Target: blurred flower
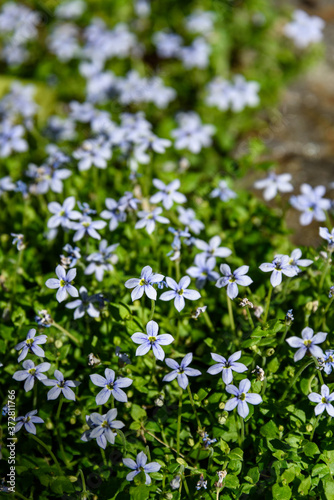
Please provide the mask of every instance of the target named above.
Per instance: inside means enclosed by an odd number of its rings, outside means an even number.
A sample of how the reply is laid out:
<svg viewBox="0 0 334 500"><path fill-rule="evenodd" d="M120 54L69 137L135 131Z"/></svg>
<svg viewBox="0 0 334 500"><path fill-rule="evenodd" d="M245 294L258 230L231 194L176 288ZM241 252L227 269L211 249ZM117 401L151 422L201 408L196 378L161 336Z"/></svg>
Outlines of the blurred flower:
<svg viewBox="0 0 334 500"><path fill-rule="evenodd" d="M89 316L94 318L99 317L100 313L93 305L92 302L99 301L99 298L94 295L92 296L88 296L87 289L82 286L79 291L81 298L71 302L67 303L65 307L69 309L75 309L74 314L74 319L78 319L84 316L86 312Z"/></svg>
<svg viewBox="0 0 334 500"><path fill-rule="evenodd" d="M267 178L260 180L255 182L254 187L257 189L264 189L263 195L265 200L268 201L276 197L278 192L285 193L293 191L293 186L290 182L292 177L291 174L282 174L278 175L274 172L270 172Z"/></svg>
<svg viewBox="0 0 334 500"><path fill-rule="evenodd" d="M98 240L102 239L100 235L96 230L96 229L100 230L104 228L107 223L101 220L96 221L92 221L91 217L85 215L79 222L71 224L71 229L74 229L76 232L73 237L73 241L75 242L80 240L86 235Z"/></svg>
<svg viewBox="0 0 334 500"><path fill-rule="evenodd" d="M298 9L293 12L293 20L285 25L283 31L286 36L294 41L296 47L303 49L312 43L320 42L323 38L322 30L325 28L325 22L320 17L308 15L305 11Z"/></svg>
<svg viewBox="0 0 334 500"><path fill-rule="evenodd" d="M219 182L219 184L218 188L213 189L213 190L210 194L210 198L215 198L219 197L222 202L226 202L237 197L237 194L229 188L227 182L223 180Z"/></svg>
<svg viewBox="0 0 334 500"><path fill-rule="evenodd" d="M309 259L301 259L302 253L300 249L297 249L293 250L290 257L289 264L290 265L294 268L297 273L300 273L301 271L298 266L305 267L307 267L314 263L313 262L313 261Z"/></svg>
<svg viewBox="0 0 334 500"><path fill-rule="evenodd" d="M203 251L203 255L207 258L213 257L217 257L224 258L229 256L233 253L231 250L225 247L220 247L221 242L221 238L219 236L215 236L210 239L209 244L202 240L196 239L195 246L199 249Z"/></svg>
<svg viewBox="0 0 334 500"><path fill-rule="evenodd" d="M17 250L20 251L24 249L25 248L25 244L23 242L24 236L23 234L19 234L11 233L11 236L14 238L12 242L13 245L17 244Z"/></svg>
<svg viewBox="0 0 334 500"><path fill-rule="evenodd" d="M182 207L177 207L177 209L179 213L179 221L186 226L195 234L199 234L204 227L204 223L196 219L196 216L194 210L190 209L186 209Z"/></svg>
<svg viewBox="0 0 334 500"><path fill-rule="evenodd" d="M185 196L177 191L180 187L180 183L179 178L166 185L159 179L153 179L153 184L159 191L150 198L150 203L156 204L162 202L165 209L169 210L173 206L173 202L178 203L185 203L187 200Z"/></svg>
<svg viewBox="0 0 334 500"><path fill-rule="evenodd" d="M135 223L135 229L140 229L145 227L148 234L150 234L154 231L156 222L159 222L163 224L167 224L170 222L169 219L160 215L162 212L162 208L158 207L153 210L149 211L139 211L137 215L141 219Z"/></svg>
<svg viewBox="0 0 334 500"><path fill-rule="evenodd" d="M187 269L186 273L193 278L196 278L196 287L201 289L206 285L207 280L212 281L216 281L219 277L219 273L214 271L213 270L215 266L216 262L215 258L211 257L207 259L205 254L199 254L195 256L195 265Z"/></svg>
<svg viewBox="0 0 334 500"><path fill-rule="evenodd" d="M324 221L327 219L324 211L329 209L331 205L330 200L323 198L326 190L324 186L318 186L313 189L309 184L302 184L300 188L302 194L290 197L290 202L293 207L302 212L300 219L300 225L309 225L312 221L314 219L318 221Z"/></svg>

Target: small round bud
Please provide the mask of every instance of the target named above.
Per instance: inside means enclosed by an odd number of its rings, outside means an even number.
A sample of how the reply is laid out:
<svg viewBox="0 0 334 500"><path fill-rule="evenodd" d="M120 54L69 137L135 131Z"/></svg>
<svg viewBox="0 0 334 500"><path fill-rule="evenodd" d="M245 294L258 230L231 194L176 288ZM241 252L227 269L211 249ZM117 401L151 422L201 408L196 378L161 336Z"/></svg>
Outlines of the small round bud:
<svg viewBox="0 0 334 500"><path fill-rule="evenodd" d="M269 348L266 352L266 356L268 357L272 356L275 352L275 349L273 348Z"/></svg>
<svg viewBox="0 0 334 500"><path fill-rule="evenodd" d="M63 346L63 342L60 340L56 340L55 343L56 348L59 349Z"/></svg>

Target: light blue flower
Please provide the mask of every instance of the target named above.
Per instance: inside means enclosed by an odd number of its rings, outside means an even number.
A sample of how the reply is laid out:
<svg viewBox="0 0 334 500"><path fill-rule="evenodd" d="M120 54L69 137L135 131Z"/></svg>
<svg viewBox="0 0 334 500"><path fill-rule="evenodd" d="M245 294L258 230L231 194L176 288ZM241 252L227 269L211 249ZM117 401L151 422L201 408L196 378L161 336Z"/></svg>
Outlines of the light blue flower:
<svg viewBox="0 0 334 500"><path fill-rule="evenodd" d="M47 398L49 400L53 400L57 398L62 393L66 399L75 401L75 394L70 387L77 387L81 382L69 380L65 381L63 374L59 370L55 370L54 375L57 380L51 379L43 379L42 382L45 386L53 386L51 390L48 391Z"/></svg>
<svg viewBox="0 0 334 500"><path fill-rule="evenodd" d="M225 247L220 247L221 242L221 238L219 236L215 236L210 239L209 244L202 240L196 239L195 246L199 249L203 251L203 255L207 258L216 257L225 258L231 255L232 251Z"/></svg>
<svg viewBox="0 0 334 500"><path fill-rule="evenodd" d="M171 372L164 376L163 381L166 382L170 382L176 378L177 378L178 384L181 388L185 390L189 384L188 376L197 376L202 375L200 371L189 367L189 365L192 361L193 357L193 353L188 353L182 360L180 364L176 361L170 358L166 358L166 364L173 370Z"/></svg>
<svg viewBox="0 0 334 500"><path fill-rule="evenodd" d="M65 199L62 206L57 202L52 202L48 204L48 208L50 212L54 214L48 221L47 225L49 229L54 229L60 225L64 228L71 228L72 220L76 220L81 218L81 213L73 209L75 205L75 198L76 197L72 196Z"/></svg>
<svg viewBox="0 0 334 500"><path fill-rule="evenodd" d="M109 399L112 394L117 401L124 402L128 401L126 393L120 388L128 387L133 383L132 379L126 377L120 378L115 379L115 373L112 369L106 368L105 371L105 377L98 374L93 374L89 376L94 385L99 387L103 387L103 390L99 392L96 398L96 404L101 405L105 404Z"/></svg>
<svg viewBox="0 0 334 500"><path fill-rule="evenodd" d="M84 216L79 222L71 224L71 229L76 231L73 237L73 241L75 242L80 240L86 235L98 240L102 239L100 235L96 230L100 230L104 228L107 223L101 220L96 221L92 221L91 216Z"/></svg>
<svg viewBox="0 0 334 500"><path fill-rule="evenodd" d="M49 370L52 364L46 362L35 366L34 362L30 360L25 360L22 365L25 370L21 370L14 372L13 379L17 381L21 381L25 380L24 389L27 393L34 387L35 379L37 380L48 379L43 373Z"/></svg>
<svg viewBox="0 0 334 500"><path fill-rule="evenodd" d="M124 222L126 219L126 211L125 213L126 205L126 201L127 201L124 197L118 202L111 198L106 198L105 202L107 209L102 211L100 215L103 219L110 220L109 227L110 231L114 231L118 226L119 222Z"/></svg>
<svg viewBox="0 0 334 500"><path fill-rule="evenodd" d="M134 333L131 338L136 344L140 344L136 351L136 356L144 355L148 353L150 349L152 349L154 356L159 360L163 361L165 354L160 345L168 345L172 343L175 339L169 334L164 334L158 335L159 327L155 321L152 320L147 323L146 328L147 334L139 332Z"/></svg>
<svg viewBox="0 0 334 500"><path fill-rule="evenodd" d="M72 284L74 279L76 275L76 269L71 269L66 273L65 269L60 265L58 265L55 271L58 279L51 278L46 281L45 285L49 288L54 289L58 289L56 296L59 303L63 301L67 298L69 293L73 297L78 297L79 294L77 289Z"/></svg>
<svg viewBox="0 0 334 500"><path fill-rule="evenodd" d="M290 257L286 255L279 254L274 257L273 263L264 263L259 266L260 270L264 272L272 272L270 279L272 286L275 287L281 284L282 280L282 274L287 275L285 276L292 277L297 275L296 268L290 264Z"/></svg>
<svg viewBox="0 0 334 500"><path fill-rule="evenodd" d="M192 266L186 270L187 274L193 278L196 278L196 287L201 289L206 285L207 280L211 281L216 281L219 277L219 273L213 270L216 264L216 259L213 257L207 258L205 254L199 254L195 256L195 266Z"/></svg>
<svg viewBox="0 0 334 500"><path fill-rule="evenodd" d="M14 433L16 433L24 426L25 430L29 433L36 435L36 428L34 424L37 423L44 423L44 419L43 421L40 417L34 416L37 414L37 410L35 410L28 412L24 417L20 416L15 419L16 424L14 429Z"/></svg>
<svg viewBox="0 0 334 500"><path fill-rule="evenodd" d="M309 225L312 221L314 219L318 221L325 221L326 217L325 210L329 210L331 203L329 199L322 198L325 194L326 190L324 186L318 186L313 189L309 184L302 184L300 188L302 194L290 197L290 202L293 207L302 212L300 219L300 225Z"/></svg>
<svg viewBox="0 0 334 500"><path fill-rule="evenodd" d="M156 462L152 462L147 464L147 457L144 452L139 452L141 453L137 454L136 463L134 460L127 458L123 459L123 464L133 470L126 476L127 481L132 481L136 475L140 474L143 471L146 477L145 485L151 485L151 479L149 475L151 473L160 471L161 466Z"/></svg>
<svg viewBox="0 0 334 500"><path fill-rule="evenodd" d="M174 299L174 305L176 309L180 312L185 306L185 299L192 300L198 300L201 296L199 292L194 290L189 290L187 289L191 281L189 276L185 276L177 283L173 278L166 277L166 281L168 286L173 290L165 292L160 296L160 300L167 301Z"/></svg>
<svg viewBox="0 0 334 500"><path fill-rule="evenodd" d="M327 333L323 332L319 332L315 335L313 335L314 332L311 328L307 327L301 331L302 339L298 337L294 336L285 340L291 347L299 349L294 356L294 361L296 362L300 360L308 353L317 358L323 357L323 352L321 348L316 345L322 343L326 340Z"/></svg>
<svg viewBox="0 0 334 500"><path fill-rule="evenodd" d="M81 298L71 302L67 303L65 307L69 309L75 309L74 314L74 319L78 319L84 316L86 312L91 317L95 318L99 317L100 313L93 305L92 302L98 302L99 298L95 295L91 296L88 296L87 289L82 286L79 291Z"/></svg>
<svg viewBox="0 0 334 500"><path fill-rule="evenodd" d="M45 353L43 349L38 345L46 343L47 339L47 335L40 335L35 337L36 329L30 329L27 334L26 340L21 342L15 346L15 350L22 350L22 351L18 358L18 363L22 360L27 356L28 352L31 352L37 356L44 357Z"/></svg>
<svg viewBox="0 0 334 500"><path fill-rule="evenodd" d="M153 184L159 191L150 198L150 203L156 204L162 202L163 207L168 210L172 208L174 202L181 204L186 202L187 198L181 193L177 191L180 187L180 181L181 180L177 179L166 185L159 179L153 179Z"/></svg>
<svg viewBox="0 0 334 500"><path fill-rule="evenodd" d="M132 301L140 299L144 293L152 300L156 300L157 296L157 292L152 285L163 281L164 277L162 274L155 274L150 266L145 266L141 272L140 278L131 278L125 282L125 287L130 289L134 288L131 294Z"/></svg>
<svg viewBox="0 0 334 500"><path fill-rule="evenodd" d="M195 211L190 208L186 209L184 207L178 206L177 209L179 213L179 221L190 229L194 234L198 234L205 228L204 223L196 219Z"/></svg>
<svg viewBox="0 0 334 500"><path fill-rule="evenodd" d="M114 432L114 429L119 429L123 428L125 424L123 422L115 420L117 413L117 409L114 408L108 411L106 415L101 415L98 413L93 413L90 415L90 419L94 426L93 430L90 431L89 438L92 439L96 439L97 443L101 448L105 449L108 442L114 444L117 433Z"/></svg>
<svg viewBox="0 0 334 500"><path fill-rule="evenodd" d="M230 384L233 379L233 371L238 373L242 373L248 369L243 363L236 362L241 356L242 351L238 351L233 354L226 360L224 357L214 353L211 354L212 359L218 363L210 367L207 371L209 374L214 375L222 372L222 379L226 385Z"/></svg>
<svg viewBox="0 0 334 500"><path fill-rule="evenodd" d="M137 215L141 219L135 223L135 229L146 228L147 234L151 234L154 231L156 223L157 222L164 224L168 224L170 222L169 219L160 215L162 212L162 208L158 207L153 210L149 211L139 211Z"/></svg>
<svg viewBox="0 0 334 500"><path fill-rule="evenodd" d="M210 195L211 198L215 198L219 197L221 201L226 202L237 197L237 194L229 188L227 182L223 180L219 182L219 186L212 191Z"/></svg>
<svg viewBox="0 0 334 500"><path fill-rule="evenodd" d="M309 259L301 259L302 253L300 249L297 249L293 250L290 256L289 263L295 270L298 273L302 272L299 268L299 266L303 267L307 267L314 263L313 262L313 261Z"/></svg>
<svg viewBox="0 0 334 500"><path fill-rule="evenodd" d="M322 361L322 365L324 368L324 372L328 375L331 373L334 368L334 350L328 350L326 351L325 352L324 357Z"/></svg>
<svg viewBox="0 0 334 500"><path fill-rule="evenodd" d="M239 385L239 389L233 385L229 385L225 388L227 392L234 395L235 397L227 401L223 410L230 411L237 407L238 414L243 418L247 417L249 413L248 403L254 405L262 403L262 398L259 394L253 393L248 393L251 386L251 382L247 379L243 379Z"/></svg>
<svg viewBox="0 0 334 500"><path fill-rule="evenodd" d="M313 392L308 395L309 400L313 402L318 403L315 409L315 415L321 414L326 409L327 413L332 417L334 417L334 408L331 403L334 399L334 392L330 394L329 389L327 385L321 385L321 395Z"/></svg>
<svg viewBox="0 0 334 500"><path fill-rule="evenodd" d="M238 293L238 286L249 286L253 281L250 277L245 275L249 271L249 266L242 266L238 268L233 272L227 264L221 264L220 269L221 272L224 276L218 279L216 286L219 288L227 286L227 293L228 297L232 300L237 297Z"/></svg>

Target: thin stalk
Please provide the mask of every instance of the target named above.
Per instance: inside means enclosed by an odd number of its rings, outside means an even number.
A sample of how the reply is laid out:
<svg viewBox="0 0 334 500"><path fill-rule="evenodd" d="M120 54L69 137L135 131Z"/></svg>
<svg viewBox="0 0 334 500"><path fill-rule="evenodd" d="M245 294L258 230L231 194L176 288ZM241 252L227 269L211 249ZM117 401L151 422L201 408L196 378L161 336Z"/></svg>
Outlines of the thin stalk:
<svg viewBox="0 0 334 500"><path fill-rule="evenodd" d="M176 278L177 284L180 280L180 262L177 258L177 260L175 260L175 264Z"/></svg>
<svg viewBox="0 0 334 500"><path fill-rule="evenodd" d="M62 471L59 463L57 459L50 448L41 440L35 435L33 434L29 434L32 439L33 439L45 449L51 457L56 465L58 469L59 475L62 475Z"/></svg>
<svg viewBox="0 0 334 500"><path fill-rule="evenodd" d="M316 358L314 356L313 358L314 362L317 368L317 371L316 369L318 376L319 380L322 386L323 384L324 386L324 382L322 374L319 368L319 364Z"/></svg>
<svg viewBox="0 0 334 500"><path fill-rule="evenodd" d="M155 300L151 299L151 306L150 321L153 320L154 313L155 309Z"/></svg>
<svg viewBox="0 0 334 500"><path fill-rule="evenodd" d="M83 489L82 493L85 495L87 493L85 479L83 472L80 468L79 470L79 473L81 478L82 484L82 489Z"/></svg>
<svg viewBox="0 0 334 500"><path fill-rule="evenodd" d="M284 334L283 335L279 343L282 345L283 344L286 337L288 331L291 325L286 325Z"/></svg>
<svg viewBox="0 0 334 500"><path fill-rule="evenodd" d="M202 428L198 415L194 402L192 395L191 388L190 390L190 385L188 384L187 388L190 401L195 414L196 419L199 430L203 429Z"/></svg>
<svg viewBox="0 0 334 500"><path fill-rule="evenodd" d="M80 345L80 341L74 336L60 325L53 321L52 324L52 325L64 334L74 342L78 345Z"/></svg>
<svg viewBox="0 0 334 500"><path fill-rule="evenodd" d="M248 318L251 326L253 330L255 328L253 320L251 316L251 314L249 308L250 307L246 307L247 313Z"/></svg>
<svg viewBox="0 0 334 500"><path fill-rule="evenodd" d="M23 500L29 500L29 499L20 493L16 491L15 492L15 496L22 499Z"/></svg>
<svg viewBox="0 0 334 500"><path fill-rule="evenodd" d="M271 299L273 288L272 286L271 286L268 293L266 306L265 313L263 321L263 323L266 323L269 311L269 310Z"/></svg>
<svg viewBox="0 0 334 500"><path fill-rule="evenodd" d="M245 433L244 420L241 416L240 418L241 426L241 443L242 445L244 441Z"/></svg>
<svg viewBox="0 0 334 500"><path fill-rule="evenodd" d="M315 424L314 424L312 432L310 437L310 441L312 441L314 436L315 430L318 425L320 419L322 415L323 414L319 414L317 417Z"/></svg>
<svg viewBox="0 0 334 500"><path fill-rule="evenodd" d="M239 429L238 422L238 418L236 412L234 414L235 425L237 434L238 442L238 444L240 448L242 447L242 443L241 436Z"/></svg>
<svg viewBox="0 0 334 500"><path fill-rule="evenodd" d="M319 286L319 291L321 291L323 287L326 276L330 265L330 257L328 257L322 274Z"/></svg>
<svg viewBox="0 0 334 500"><path fill-rule="evenodd" d="M182 410L182 406L183 392L181 388L180 390L179 402L178 409L177 428L177 454L180 455L180 438L181 426Z"/></svg>
<svg viewBox="0 0 334 500"><path fill-rule="evenodd" d="M149 435L155 439L161 444L179 455L181 457L185 459L187 457L181 453L177 451L178 450L172 447L162 440L149 431L148 432L145 428L145 433Z"/></svg>
<svg viewBox="0 0 334 500"><path fill-rule="evenodd" d="M185 490L188 497L190 499L192 498L190 494L189 488L187 484L187 482L184 476L183 477L183 481Z"/></svg>
<svg viewBox="0 0 334 500"><path fill-rule="evenodd" d="M232 331L235 332L235 326L233 314L232 305L231 299L227 296L227 304L229 317Z"/></svg>
<svg viewBox="0 0 334 500"><path fill-rule="evenodd" d="M61 393L59 400L59 402L57 412L55 418L55 426L59 444L60 451L64 462L67 468L68 466L69 468L69 462L66 456L64 449L61 435L59 426L59 422L60 414L64 398L62 394Z"/></svg>
<svg viewBox="0 0 334 500"><path fill-rule="evenodd" d="M104 465L106 466L108 465L104 449L102 448L100 448L101 453Z"/></svg>
<svg viewBox="0 0 334 500"><path fill-rule="evenodd" d="M279 401L279 402L283 401L296 382L297 381L299 377L306 368L312 364L313 364L313 360L311 361L310 361L300 368L295 376L292 381L292 383L288 386L283 395Z"/></svg>

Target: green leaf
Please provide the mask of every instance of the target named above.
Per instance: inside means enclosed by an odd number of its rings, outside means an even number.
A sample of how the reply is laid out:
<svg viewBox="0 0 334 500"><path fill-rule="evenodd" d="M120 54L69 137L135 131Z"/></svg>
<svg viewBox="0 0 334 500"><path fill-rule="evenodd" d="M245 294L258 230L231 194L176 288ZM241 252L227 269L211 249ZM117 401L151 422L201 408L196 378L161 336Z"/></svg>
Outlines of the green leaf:
<svg viewBox="0 0 334 500"><path fill-rule="evenodd" d="M142 485L135 487L131 487L130 490L131 500L147 500L149 497L149 489L148 487L144 485ZM135 476L138 477L139 475Z"/></svg>
<svg viewBox="0 0 334 500"><path fill-rule="evenodd" d="M320 453L318 446L314 443L313 442L309 442L304 445L303 450L304 454L309 457L313 457L315 455Z"/></svg>
<svg viewBox="0 0 334 500"><path fill-rule="evenodd" d="M265 437L269 438L273 438L278 437L279 433L277 425L271 420L268 422L260 428L260 434Z"/></svg>
<svg viewBox="0 0 334 500"><path fill-rule="evenodd" d="M298 492L302 495L306 495L308 492L311 486L311 477L309 476L302 480L298 488Z"/></svg>
<svg viewBox="0 0 334 500"><path fill-rule="evenodd" d="M244 479L253 484L255 484L259 481L260 475L258 466L253 468L249 469L247 476L246 475Z"/></svg>
<svg viewBox="0 0 334 500"><path fill-rule="evenodd" d="M324 491L325 495L327 500L333 500L334 498L334 481L330 479L328 480L322 480Z"/></svg>
<svg viewBox="0 0 334 500"><path fill-rule="evenodd" d="M231 489L235 489L239 487L239 481L238 477L232 474L228 474L225 479L224 481L225 487Z"/></svg>
<svg viewBox="0 0 334 500"><path fill-rule="evenodd" d="M138 421L143 420L146 416L147 415L145 410L140 407L139 405L133 404L132 403L130 414L131 412L131 417L136 421Z"/></svg>
<svg viewBox="0 0 334 500"><path fill-rule="evenodd" d="M272 489L273 497L274 500L290 500L292 494L291 490L289 486L282 486L282 487L277 484L275 484Z"/></svg>

